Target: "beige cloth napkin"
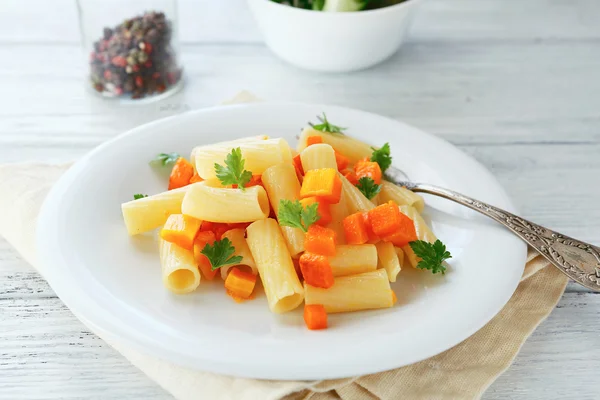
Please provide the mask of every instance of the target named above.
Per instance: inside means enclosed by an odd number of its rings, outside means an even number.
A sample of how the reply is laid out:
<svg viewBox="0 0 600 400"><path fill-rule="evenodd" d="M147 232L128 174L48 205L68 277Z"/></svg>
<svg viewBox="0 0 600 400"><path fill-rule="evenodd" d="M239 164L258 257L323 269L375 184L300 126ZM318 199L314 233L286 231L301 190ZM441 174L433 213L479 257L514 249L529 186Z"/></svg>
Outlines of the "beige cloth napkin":
<svg viewBox="0 0 600 400"><path fill-rule="evenodd" d="M274 381L245 379L192 370L146 355L115 341L107 340L109 344L177 399L184 400L191 399L274 400L284 398L288 400L321 400L325 399L366 400L375 399L392 400L401 399L432 400L477 399L498 376L507 369L525 341L534 330L550 313L562 295L568 279L554 267L545 268L549 263L530 249L522 281L509 302L497 316L476 334L444 353L413 365L376 374L352 378L322 381ZM13 245L22 256L44 276L45 272L37 261L34 234L39 209L50 187L70 165L24 164L0 165L0 235ZM248 94L242 94L241 99L248 101Z"/></svg>

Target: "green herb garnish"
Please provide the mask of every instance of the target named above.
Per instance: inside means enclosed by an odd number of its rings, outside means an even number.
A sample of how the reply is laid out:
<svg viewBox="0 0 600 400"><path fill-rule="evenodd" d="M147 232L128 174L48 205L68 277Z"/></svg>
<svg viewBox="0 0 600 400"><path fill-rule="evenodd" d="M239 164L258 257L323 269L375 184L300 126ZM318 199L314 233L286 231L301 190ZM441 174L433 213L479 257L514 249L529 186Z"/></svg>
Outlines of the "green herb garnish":
<svg viewBox="0 0 600 400"><path fill-rule="evenodd" d="M375 181L370 177L361 177L356 185L356 186L363 194L369 200L376 196L381 190L381 186L375 183Z"/></svg>
<svg viewBox="0 0 600 400"><path fill-rule="evenodd" d="M433 274L440 272L445 275L446 268L442 263L447 259L452 258L451 254L446 250L446 246L439 240L432 244L426 241L419 240L408 243L417 256L421 258L416 268L431 270Z"/></svg>
<svg viewBox="0 0 600 400"><path fill-rule="evenodd" d="M328 121L325 113L323 111L323 117L317 116L317 118L322 123L318 124L314 124L310 123L309 124L313 129L324 132L334 134L332 135L344 136L343 131L348 128L343 128L332 124Z"/></svg>
<svg viewBox="0 0 600 400"><path fill-rule="evenodd" d="M177 153L173 152L174 153L161 153L159 154L152 160L148 163L152 166L166 166L170 165L175 164L177 160L181 156Z"/></svg>
<svg viewBox="0 0 600 400"><path fill-rule="evenodd" d="M298 200L293 201L284 199L282 199L279 204L279 208L277 217L280 225L283 226L288 226L301 229L305 232L307 232L309 227L320 219L317 209L318 207L318 203L314 203L304 207L302 205Z"/></svg>
<svg viewBox="0 0 600 400"><path fill-rule="evenodd" d="M227 237L214 242L212 246L207 243L200 253L206 256L211 264L212 270L215 270L223 266L231 264L239 264L243 258L242 256L232 256L235 252L235 248Z"/></svg>
<svg viewBox="0 0 600 400"><path fill-rule="evenodd" d="M134 200L137 200L143 198L148 197L148 195L142 194L134 194L133 196Z"/></svg>
<svg viewBox="0 0 600 400"><path fill-rule="evenodd" d="M230 154L228 154L225 160L226 167L216 163L214 165L217 178L220 180L223 185L235 185L243 190L245 186L252 178L252 172L244 170L245 161L242 157L241 148L233 148Z"/></svg>
<svg viewBox="0 0 600 400"><path fill-rule="evenodd" d="M392 162L392 158L390 154L390 148L389 143L385 143L380 149L371 148L374 150L371 156L370 160L378 163L381 169L382 173L383 173L391 166Z"/></svg>

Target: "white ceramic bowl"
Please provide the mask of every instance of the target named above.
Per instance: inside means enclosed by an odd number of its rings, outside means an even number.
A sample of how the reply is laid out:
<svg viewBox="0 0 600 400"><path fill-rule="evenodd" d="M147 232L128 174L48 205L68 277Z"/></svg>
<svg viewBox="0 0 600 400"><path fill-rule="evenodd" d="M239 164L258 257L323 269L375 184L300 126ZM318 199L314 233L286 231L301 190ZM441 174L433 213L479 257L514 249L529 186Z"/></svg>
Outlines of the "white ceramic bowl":
<svg viewBox="0 0 600 400"><path fill-rule="evenodd" d="M381 62L393 55L399 48L403 42L415 12L422 0L411 0L398 4L378 9L355 12L320 12L295 8L279 4L269 0L248 0L251 9L268 46L277 56L298 67L316 71L333 72L346 72L368 68Z"/></svg>

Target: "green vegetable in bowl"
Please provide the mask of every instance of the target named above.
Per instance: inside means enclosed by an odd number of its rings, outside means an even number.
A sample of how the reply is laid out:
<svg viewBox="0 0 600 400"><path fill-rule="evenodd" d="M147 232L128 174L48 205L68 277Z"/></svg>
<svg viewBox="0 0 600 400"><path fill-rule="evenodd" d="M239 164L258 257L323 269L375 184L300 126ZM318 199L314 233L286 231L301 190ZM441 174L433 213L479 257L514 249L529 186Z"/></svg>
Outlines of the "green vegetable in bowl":
<svg viewBox="0 0 600 400"><path fill-rule="evenodd" d="M368 4L369 0L325 0L325 4L322 10L328 12L350 12L363 10Z"/></svg>

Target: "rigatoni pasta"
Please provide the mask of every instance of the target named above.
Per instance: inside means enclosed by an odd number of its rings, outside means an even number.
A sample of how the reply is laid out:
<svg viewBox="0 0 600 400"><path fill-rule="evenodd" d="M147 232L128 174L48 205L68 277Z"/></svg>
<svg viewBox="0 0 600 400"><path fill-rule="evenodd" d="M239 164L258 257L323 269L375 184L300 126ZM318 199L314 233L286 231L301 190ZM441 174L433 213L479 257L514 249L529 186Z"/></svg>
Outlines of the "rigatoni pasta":
<svg viewBox="0 0 600 400"><path fill-rule="evenodd" d="M173 293L180 294L190 293L199 286L201 278L199 270L194 258L192 251L183 248L175 244L159 238L159 249L163 284Z"/></svg>
<svg viewBox="0 0 600 400"><path fill-rule="evenodd" d="M444 260L452 256L428 227L420 214L424 206L423 197L383 180L385 170L393 163L389 143L377 149L343 134L343 129L330 123L324 114L320 123L304 130L300 138L299 153L294 153L284 139L257 136L193 148L191 163L174 153L162 153L156 158L160 165L173 164L167 192L151 196L136 194L133 201L122 204L123 217L128 233L134 235L160 228L158 243L163 284L169 291L178 294L189 293L200 287L197 294L202 295L202 286L221 282L227 294L237 302L254 299L258 278L262 282L269 309L275 313L286 313L305 303L304 320L309 329L327 328L327 314L392 307L397 299L389 283L401 280L403 265L445 273Z"/></svg>
<svg viewBox="0 0 600 400"><path fill-rule="evenodd" d="M424 201L423 197L403 187L394 184L384 180L381 185L381 191L378 196L378 200L380 204L390 201L393 201L400 206L406 205L414 207L419 213L423 212L424 206Z"/></svg>
<svg viewBox="0 0 600 400"><path fill-rule="evenodd" d="M216 173L214 167L215 163L221 164L233 147L240 148L245 161L245 168L255 174L261 174L270 166L281 164L290 164L292 160L291 150L287 142L283 139L267 139L265 140L252 140L232 143L228 142L214 145L198 147L194 150L195 162L195 166L199 176L204 179L216 178Z"/></svg>
<svg viewBox="0 0 600 400"><path fill-rule="evenodd" d="M302 303L304 296L304 291L296 273L291 257L278 224L274 219L269 218L252 223L247 229L247 241L260 275L271 311L275 313L284 313L297 307Z"/></svg>
<svg viewBox="0 0 600 400"><path fill-rule="evenodd" d="M337 169L337 166L334 149L328 144L316 144L305 148L300 154L302 165L304 172L311 170L323 168L332 168Z"/></svg>
<svg viewBox="0 0 600 400"><path fill-rule="evenodd" d="M376 270L378 263L378 254L376 246L372 244L366 244L362 245L340 245L336 247L336 255L328 257L331 268L334 276L342 276L358 274Z"/></svg>
<svg viewBox="0 0 600 400"><path fill-rule="evenodd" d="M244 189L213 188L201 182L190 186L184 197L181 207L182 213L199 219L213 222L230 223L251 222L268 217L270 211L269 200L265 190L262 186L256 186Z"/></svg>
<svg viewBox="0 0 600 400"><path fill-rule="evenodd" d="M295 200L299 199L300 185L295 172L294 167L290 164L281 164L269 168L262 174L262 182L267 192L273 209L276 216L279 209L280 200ZM300 229L282 225L281 230L291 255L295 257L304 250L304 232Z"/></svg>
<svg viewBox="0 0 600 400"><path fill-rule="evenodd" d="M258 271L256 264L246 241L244 229L238 228L229 230L222 234L222 238L226 238L230 240L232 245L234 248L234 255L242 258L235 263L226 265L220 268L220 273L223 280L225 280L231 268L238 266L247 267L251 270L252 274L257 275Z"/></svg>
<svg viewBox="0 0 600 400"><path fill-rule="evenodd" d="M318 288L305 283L305 300L308 305L315 304L319 304L323 305L328 313L350 312L355 311L391 307L393 304L392 292L386 271L381 269L370 272L336 278L334 284L331 288L327 289Z"/></svg>

